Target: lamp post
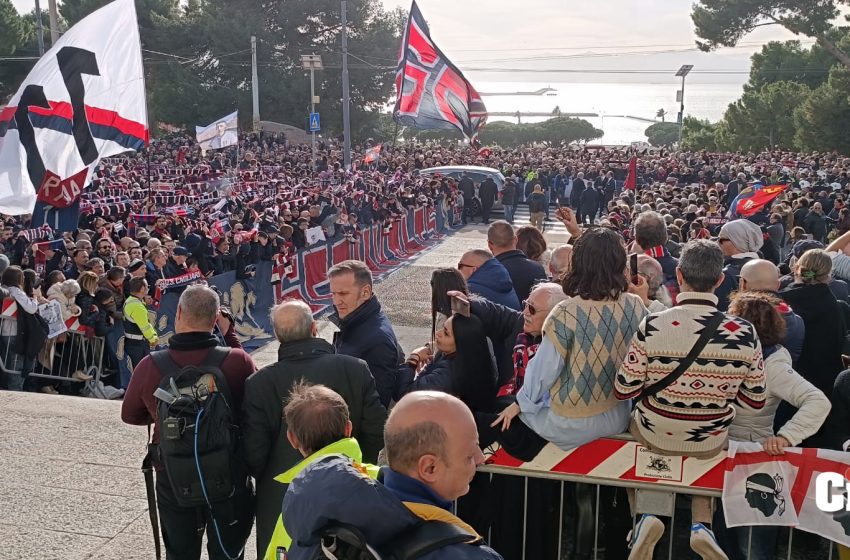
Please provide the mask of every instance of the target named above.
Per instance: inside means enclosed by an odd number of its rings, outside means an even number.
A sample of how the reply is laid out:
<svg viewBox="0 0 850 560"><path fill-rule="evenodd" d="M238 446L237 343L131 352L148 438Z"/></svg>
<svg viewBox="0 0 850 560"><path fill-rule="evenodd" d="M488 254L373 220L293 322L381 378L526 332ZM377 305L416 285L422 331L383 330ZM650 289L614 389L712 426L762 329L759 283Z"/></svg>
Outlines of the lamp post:
<svg viewBox="0 0 850 560"><path fill-rule="evenodd" d="M317 101L315 90L314 76L316 70L323 70L322 60L320 55L312 54L310 55L301 55L302 68L310 71L310 85L311 97L310 101L311 113L315 113L315 105ZM316 150L316 138L315 131L311 131L311 141L312 167L315 172L317 155Z"/></svg>
<svg viewBox="0 0 850 560"><path fill-rule="evenodd" d="M347 0L341 0L341 22L342 74L342 110L343 116L344 150L343 154L344 168L349 171L351 167L351 147L350 114L350 93L349 80L348 57L347 34Z"/></svg>
<svg viewBox="0 0 850 560"><path fill-rule="evenodd" d="M680 110L678 116L678 123L680 128L679 133L679 143L681 145L683 129L684 105L685 78L693 68L693 65L682 65L674 76L682 78L682 89L678 92L677 99L680 103Z"/></svg>

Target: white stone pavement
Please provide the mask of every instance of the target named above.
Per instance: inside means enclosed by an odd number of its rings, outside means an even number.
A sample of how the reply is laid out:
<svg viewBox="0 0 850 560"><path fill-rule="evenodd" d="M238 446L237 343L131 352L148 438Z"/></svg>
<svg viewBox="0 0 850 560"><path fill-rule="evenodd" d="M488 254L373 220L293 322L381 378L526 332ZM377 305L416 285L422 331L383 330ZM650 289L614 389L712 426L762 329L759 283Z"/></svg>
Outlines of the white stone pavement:
<svg viewBox="0 0 850 560"><path fill-rule="evenodd" d="M120 420L120 403L81 398L4 392L0 391L0 556L0 560L122 560L155 559L142 474L139 467L145 449L146 429L122 424ZM486 246L486 226L477 225L464 228L379 283L376 292L395 327L403 348L408 351L427 341L430 324L430 274L436 268L455 265L463 252L471 248ZM277 343L271 343L253 354L259 366L276 361ZM255 558L253 537L247 545L245 559ZM333 326L324 321L321 335L331 338ZM563 237L555 229L546 235L552 241L563 242Z"/></svg>

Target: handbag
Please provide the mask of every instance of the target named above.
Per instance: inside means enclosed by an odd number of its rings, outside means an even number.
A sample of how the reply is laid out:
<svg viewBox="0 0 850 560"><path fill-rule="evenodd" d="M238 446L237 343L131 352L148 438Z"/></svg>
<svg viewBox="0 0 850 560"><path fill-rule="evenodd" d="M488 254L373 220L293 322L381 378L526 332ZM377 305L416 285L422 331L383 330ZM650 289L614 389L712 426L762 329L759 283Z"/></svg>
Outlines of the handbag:
<svg viewBox="0 0 850 560"><path fill-rule="evenodd" d="M706 323L705 327L694 345L685 357L681 360L676 368L669 374L657 382L645 388L640 397L640 402L644 402L665 389L677 381L693 363L700 353L705 347L711 337L716 331L725 317L724 313L715 310L711 319Z"/></svg>

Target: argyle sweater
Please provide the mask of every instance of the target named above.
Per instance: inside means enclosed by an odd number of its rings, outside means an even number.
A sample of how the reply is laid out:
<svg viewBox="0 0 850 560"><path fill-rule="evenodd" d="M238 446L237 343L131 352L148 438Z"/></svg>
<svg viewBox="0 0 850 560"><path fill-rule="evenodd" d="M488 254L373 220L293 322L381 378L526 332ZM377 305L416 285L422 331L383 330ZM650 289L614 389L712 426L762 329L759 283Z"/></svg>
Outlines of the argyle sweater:
<svg viewBox="0 0 850 560"><path fill-rule="evenodd" d="M719 327L695 361L676 382L648 399L640 399L642 391L672 372L693 347L716 308L717 299L713 294L681 292L678 306L646 317L635 334L625 360L616 377L615 392L618 399L637 399L632 415L640 434L649 444L660 450L684 454L709 452L722 447L735 414L733 404L750 409L762 409L766 397L762 350L753 326L745 320L726 314Z"/></svg>
<svg viewBox="0 0 850 560"><path fill-rule="evenodd" d="M563 359L564 365L550 391L550 406L554 413L567 418L586 418L606 412L614 408L618 403L614 390L615 376L627 352L631 338L648 312L639 297L628 293L622 293L617 300L595 301L574 297L560 303L552 310L544 323L543 333L554 345Z"/></svg>

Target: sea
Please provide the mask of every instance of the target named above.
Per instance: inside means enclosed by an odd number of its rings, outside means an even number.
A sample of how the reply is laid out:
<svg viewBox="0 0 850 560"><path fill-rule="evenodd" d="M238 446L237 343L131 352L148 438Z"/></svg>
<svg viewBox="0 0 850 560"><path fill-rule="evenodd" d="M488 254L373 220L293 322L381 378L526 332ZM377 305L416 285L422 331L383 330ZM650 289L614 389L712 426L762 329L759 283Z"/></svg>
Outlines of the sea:
<svg viewBox="0 0 850 560"><path fill-rule="evenodd" d="M676 122L678 110L677 91L681 89L681 82L661 83L594 83L590 82L556 83L524 82L474 82L490 114L488 122L502 121L517 122L516 117L492 115L498 113L533 112L551 114L558 108L563 113L596 113L596 117L582 117L604 132L604 136L592 143L610 145L623 145L646 140L644 132L656 118L659 109L666 110L665 120ZM743 83L686 83L684 94L685 116L693 116L715 122L721 118L729 104L737 100L743 92ZM535 92L544 88L550 88L554 91L539 95L485 95L491 93ZM522 122L539 122L549 117L522 117Z"/></svg>

